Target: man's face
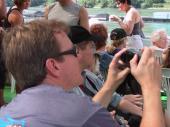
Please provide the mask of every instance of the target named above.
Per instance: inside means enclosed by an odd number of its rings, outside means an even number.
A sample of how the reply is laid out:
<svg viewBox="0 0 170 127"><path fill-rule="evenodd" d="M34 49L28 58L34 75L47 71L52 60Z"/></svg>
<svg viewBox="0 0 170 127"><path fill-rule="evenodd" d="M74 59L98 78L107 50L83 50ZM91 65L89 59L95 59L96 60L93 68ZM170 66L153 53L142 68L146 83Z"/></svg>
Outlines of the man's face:
<svg viewBox="0 0 170 127"><path fill-rule="evenodd" d="M91 69L93 65L95 58L94 59L95 46L93 41L87 41L86 47L83 49L79 49L79 52L78 59L81 66L82 71L85 69Z"/></svg>
<svg viewBox="0 0 170 127"><path fill-rule="evenodd" d="M62 55L63 59L64 59L61 63L60 67L63 68L60 71L60 75L63 80L63 84L67 84L67 89L70 89L82 83L83 80L82 79L80 67L77 57L76 57L72 54L68 54L66 55ZM72 49L73 45L72 43L64 32L59 33L55 34L55 36L58 42L59 42L60 48L61 49L60 52L68 51L68 50Z"/></svg>

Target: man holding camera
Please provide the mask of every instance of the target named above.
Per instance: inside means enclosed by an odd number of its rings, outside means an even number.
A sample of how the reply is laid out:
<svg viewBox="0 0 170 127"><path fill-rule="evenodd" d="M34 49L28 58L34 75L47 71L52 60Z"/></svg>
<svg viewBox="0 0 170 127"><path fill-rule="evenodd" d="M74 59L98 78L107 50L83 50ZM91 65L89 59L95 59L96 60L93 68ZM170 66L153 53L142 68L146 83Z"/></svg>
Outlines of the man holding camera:
<svg viewBox="0 0 170 127"><path fill-rule="evenodd" d="M76 47L75 48L63 30L65 27L62 23L51 21L32 21L34 22L27 23L22 26L15 27L6 33L3 40L3 45L6 64L8 69L19 83L23 89L22 93L15 98L12 102L5 107L1 108L0 113L0 119L8 115L14 119L22 119L26 122L24 127L74 127L119 127L119 125L114 121L106 110L99 105L94 103L88 97L81 97L69 92L72 88L77 86L82 83L81 71L78 62L77 55L80 55ZM159 98L160 82L160 69L154 58L153 54L150 49L146 48L138 65L136 55L131 62L131 68L132 72L141 85L144 97L144 113L141 127L164 127L163 116L161 109L160 96ZM107 80L102 88L92 100L96 102L100 101L103 106L108 105L109 101L111 100L112 94L130 71L129 67L122 70L118 68L120 57L125 51L124 49L116 54L109 67L108 77ZM155 107L150 107L152 103ZM88 46L92 46L90 42ZM153 93L150 93L151 88Z"/></svg>

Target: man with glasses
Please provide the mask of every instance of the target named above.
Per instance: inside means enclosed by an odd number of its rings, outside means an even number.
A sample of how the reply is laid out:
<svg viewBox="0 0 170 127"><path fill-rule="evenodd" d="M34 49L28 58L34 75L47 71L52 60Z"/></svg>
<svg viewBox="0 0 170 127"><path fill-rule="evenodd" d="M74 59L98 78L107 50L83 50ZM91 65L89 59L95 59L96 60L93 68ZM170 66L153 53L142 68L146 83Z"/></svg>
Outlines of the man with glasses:
<svg viewBox="0 0 170 127"><path fill-rule="evenodd" d="M78 96L74 93L70 93L69 91L80 84L82 84L82 79L80 67L76 56L79 54L77 49L71 42L64 31L67 31L68 28L62 23L54 21L45 21L34 21L25 24L21 26L16 27L6 32L3 40L3 44L5 60L7 68L12 74L22 89L22 93L19 95L10 103L6 107L2 107L0 111L0 120L4 122L4 126L6 127L8 123L12 126L33 127L100 127L98 126L107 127L120 127L118 123L112 118L107 110L99 105L94 103L90 98L86 97ZM106 86L113 87L112 89L118 85L118 81L122 78L128 73L129 69L120 72L124 74L115 79L110 81L111 83L108 82ZM117 68L114 64L110 72L111 72ZM115 74L120 74L117 70ZM92 45L89 43L90 47ZM121 53L117 58L118 59Z"/></svg>
<svg viewBox="0 0 170 127"><path fill-rule="evenodd" d="M7 68L12 74L23 90L21 94L17 96L14 100L5 107L0 108L0 120L11 124L7 126L37 127L120 127L111 117L107 111L98 104L93 103L90 98L78 96L73 93L68 92L68 91L82 83L81 70L76 55L79 55L64 31L68 29L63 23L52 21L33 21L20 26L18 26L6 32L3 41L4 56ZM109 68L108 78L105 84L105 90L104 88L98 93L100 98L95 98L105 101L102 92L108 93L108 98L113 90L114 91L127 74L129 72L128 68L122 70L118 69L118 62L122 54L126 50L122 50L114 57ZM159 95L157 89L159 86L158 80L151 80L155 83L149 83L151 75L146 73L148 68L148 63L153 65L154 69L151 67L149 72L157 68L156 62L148 60L148 58L152 58L153 55L148 55L151 51L146 50L142 61L145 60L145 66L137 67L135 59L130 63L134 65L133 72L136 76L144 88L144 91L149 85L149 89L153 87L154 94ZM154 110L150 109L152 114L154 114L156 119L155 123L160 122L159 117L161 117L160 108L158 96L151 96L149 102L153 102L154 106ZM148 103L145 106L146 116L149 116L148 112ZM153 73L152 77L158 77L159 69L157 73ZM141 75L145 77L148 84L147 84L142 80ZM144 74L139 70L144 67ZM153 126L149 125L149 127L164 127L162 126ZM145 117L145 121L147 122L147 117ZM160 111L157 113L152 111ZM144 127L148 127L144 123ZM160 78L153 78L158 79Z"/></svg>

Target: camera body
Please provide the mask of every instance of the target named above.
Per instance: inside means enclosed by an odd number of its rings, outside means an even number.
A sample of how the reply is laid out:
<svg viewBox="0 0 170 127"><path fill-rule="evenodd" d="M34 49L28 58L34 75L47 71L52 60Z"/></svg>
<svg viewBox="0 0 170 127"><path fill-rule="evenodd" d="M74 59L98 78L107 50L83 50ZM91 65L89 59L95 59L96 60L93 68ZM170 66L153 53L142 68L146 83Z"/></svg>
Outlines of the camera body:
<svg viewBox="0 0 170 127"><path fill-rule="evenodd" d="M141 57L141 52L142 51L133 49L129 49L121 55L121 60L123 61L124 65L124 66L129 67L130 67L130 60L134 57L135 53L138 57L138 63Z"/></svg>
<svg viewBox="0 0 170 127"><path fill-rule="evenodd" d="M129 74L128 74L124 81L118 88L116 91L118 93L122 95L129 94L142 94L141 88L139 84L136 79L135 79L131 73ZM127 51L122 54L120 59L123 61L123 64L120 64L119 68L122 69L127 68L125 67L130 67L130 61L134 56L136 53L138 57L138 63L141 57L141 50L128 49ZM119 51L121 50L117 50L117 52Z"/></svg>

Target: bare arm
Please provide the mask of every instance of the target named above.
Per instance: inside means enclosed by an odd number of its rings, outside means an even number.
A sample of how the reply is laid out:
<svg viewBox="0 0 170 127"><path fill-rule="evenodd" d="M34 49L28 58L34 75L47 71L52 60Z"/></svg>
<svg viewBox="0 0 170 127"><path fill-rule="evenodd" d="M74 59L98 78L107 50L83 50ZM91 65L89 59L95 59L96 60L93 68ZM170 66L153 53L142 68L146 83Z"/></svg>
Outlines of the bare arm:
<svg viewBox="0 0 170 127"><path fill-rule="evenodd" d="M79 15L80 17L80 26L81 26L87 29L88 31L89 29L89 23L88 18L88 14L87 10L83 7L81 7Z"/></svg>
<svg viewBox="0 0 170 127"><path fill-rule="evenodd" d="M138 106L137 106L129 101L129 100L126 99L122 99L119 104L118 107L119 109L133 114L140 116L142 116L142 108Z"/></svg>
<svg viewBox="0 0 170 127"><path fill-rule="evenodd" d="M6 9L5 0L0 0L0 19L4 18L6 15Z"/></svg>
<svg viewBox="0 0 170 127"><path fill-rule="evenodd" d="M17 11L13 10L10 14L8 18L8 20L12 26L12 27L23 24L23 16Z"/></svg>
<svg viewBox="0 0 170 127"><path fill-rule="evenodd" d="M118 22L119 26L126 31L126 32L129 36L131 34L134 27L134 25L136 21L138 16L138 11L137 13L136 9L133 9L129 10L125 17L124 21L121 20L120 17L119 17L115 15L111 15L110 18L112 21Z"/></svg>
<svg viewBox="0 0 170 127"><path fill-rule="evenodd" d="M115 55L109 67L109 69L107 79L100 91L93 97L93 101L99 103L104 107L108 107L108 105L110 102L112 98L113 93L117 88L123 81L127 75L130 71L129 68L126 68L123 70L118 69L118 64L119 64L118 62L122 53L126 51L124 48L123 50L122 50Z"/></svg>
<svg viewBox="0 0 170 127"><path fill-rule="evenodd" d="M154 54L151 49L147 48L145 48L141 58L138 64L137 63L137 55L135 55L133 59L130 61L131 71L131 72L135 77L140 84L141 85L144 101L144 106L142 122L140 127L165 127L164 117L163 113L162 108L160 97L161 77L161 71L160 66L156 61L154 57Z"/></svg>
<svg viewBox="0 0 170 127"><path fill-rule="evenodd" d="M140 25L142 29L144 26L144 22L141 16Z"/></svg>

